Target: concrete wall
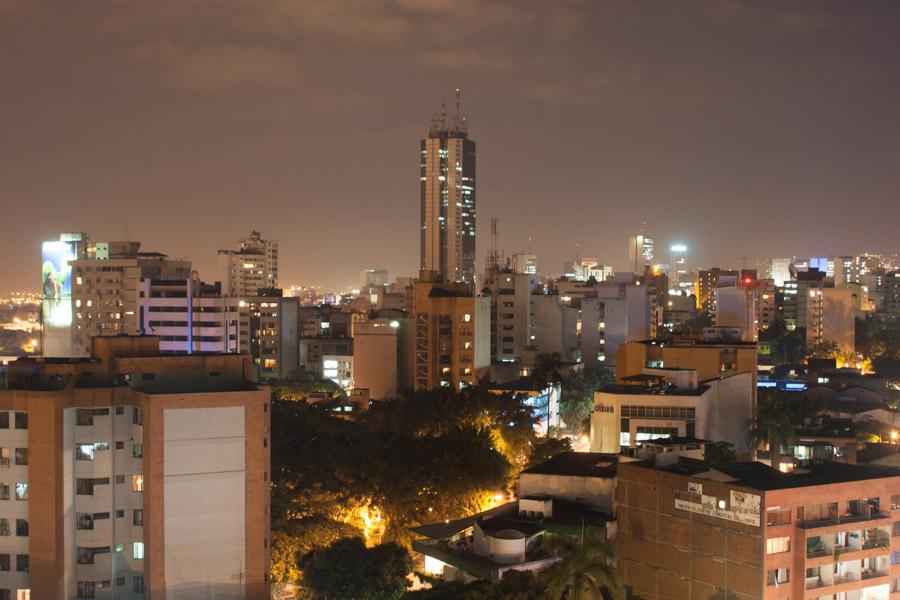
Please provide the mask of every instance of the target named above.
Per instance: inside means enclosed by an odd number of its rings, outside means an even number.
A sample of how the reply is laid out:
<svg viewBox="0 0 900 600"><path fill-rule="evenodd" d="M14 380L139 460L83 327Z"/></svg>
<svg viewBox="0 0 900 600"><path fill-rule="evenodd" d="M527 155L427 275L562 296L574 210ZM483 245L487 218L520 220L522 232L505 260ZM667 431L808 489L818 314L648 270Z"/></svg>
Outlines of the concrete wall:
<svg viewBox="0 0 900 600"><path fill-rule="evenodd" d="M590 504L604 510L613 510L613 498L615 486L615 480L611 478L521 473L519 477L519 496L547 494L571 500Z"/></svg>
<svg viewBox="0 0 900 600"><path fill-rule="evenodd" d="M245 464L244 460L245 432L243 407L221 407L217 408L169 409L164 411L164 515L166 600L241 599L245 597L243 586L245 574Z"/></svg>

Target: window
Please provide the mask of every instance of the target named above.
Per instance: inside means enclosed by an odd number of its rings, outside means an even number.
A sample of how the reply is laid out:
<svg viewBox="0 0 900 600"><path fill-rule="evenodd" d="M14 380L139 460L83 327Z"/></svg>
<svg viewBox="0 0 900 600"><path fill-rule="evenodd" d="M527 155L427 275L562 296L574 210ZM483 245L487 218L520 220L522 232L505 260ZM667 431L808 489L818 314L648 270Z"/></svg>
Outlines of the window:
<svg viewBox="0 0 900 600"><path fill-rule="evenodd" d="M767 586L780 585L789 582L789 569L785 568L779 568L777 569L771 569L767 571Z"/></svg>
<svg viewBox="0 0 900 600"><path fill-rule="evenodd" d="M788 552L790 549L790 536L785 537L769 538L766 542L767 545L766 550L766 554L774 554Z"/></svg>
<svg viewBox="0 0 900 600"><path fill-rule="evenodd" d="M126 579L124 576L120 576L116 578L116 586L124 586L125 584Z"/></svg>
<svg viewBox="0 0 900 600"><path fill-rule="evenodd" d="M142 576L133 576L133 593L144 593L144 581Z"/></svg>
<svg viewBox="0 0 900 600"><path fill-rule="evenodd" d="M75 414L75 421L76 425L81 426L93 426L93 409L85 409L77 408Z"/></svg>
<svg viewBox="0 0 900 600"><path fill-rule="evenodd" d="M91 548L78 547L76 552L77 564L94 564L94 550Z"/></svg>
<svg viewBox="0 0 900 600"><path fill-rule="evenodd" d="M76 529L81 530L93 530L93 522L94 518L92 513L76 513Z"/></svg>
<svg viewBox="0 0 900 600"><path fill-rule="evenodd" d="M29 572L29 554L18 554L16 557L17 571L22 572Z"/></svg>
<svg viewBox="0 0 900 600"><path fill-rule="evenodd" d="M139 474L137 475L133 475L132 480L132 487L134 492L143 492L143 476Z"/></svg>
<svg viewBox="0 0 900 600"><path fill-rule="evenodd" d="M16 519L16 537L27 537L29 534L29 524L27 519Z"/></svg>
<svg viewBox="0 0 900 600"><path fill-rule="evenodd" d="M133 407L132 412L132 420L133 424L142 425L143 421L143 417L142 410L137 407Z"/></svg>
<svg viewBox="0 0 900 600"><path fill-rule="evenodd" d="M0 466L4 466L6 467L10 466L12 452L10 448L0 448Z"/></svg>
<svg viewBox="0 0 900 600"><path fill-rule="evenodd" d="M15 494L16 500L28 500L28 483L22 482L17 482L15 485Z"/></svg>
<svg viewBox="0 0 900 600"><path fill-rule="evenodd" d="M124 441L116 441L115 444L115 448L118 450L124 449Z"/></svg>
<svg viewBox="0 0 900 600"><path fill-rule="evenodd" d="M0 536L10 536L10 528L9 519L4 518L0 520Z"/></svg>
<svg viewBox="0 0 900 600"><path fill-rule="evenodd" d="M115 478L115 483L118 484L124 484L125 482L125 475L116 475Z"/></svg>
<svg viewBox="0 0 900 600"><path fill-rule="evenodd" d="M791 509L778 507L777 506L768 508L766 513L767 525L771 526L791 523Z"/></svg>
<svg viewBox="0 0 900 600"><path fill-rule="evenodd" d="M122 509L118 509L120 510L116 510L116 518L124 518L124 512L126 512Z"/></svg>
<svg viewBox="0 0 900 600"><path fill-rule="evenodd" d="M132 454L133 458L143 458L142 449L142 443L138 442L132 442Z"/></svg>
<svg viewBox="0 0 900 600"><path fill-rule="evenodd" d="M28 429L28 417L27 412L21 411L15 411L15 429Z"/></svg>
<svg viewBox="0 0 900 600"><path fill-rule="evenodd" d="M116 406L115 409L115 414L118 415L124 415L124 407L122 406Z"/></svg>
<svg viewBox="0 0 900 600"><path fill-rule="evenodd" d="M10 554L6 553L0 555L0 571L10 571L11 565L10 558Z"/></svg>
<svg viewBox="0 0 900 600"><path fill-rule="evenodd" d="M0 588L0 600L11 600L11 590L6 588Z"/></svg>
<svg viewBox="0 0 900 600"><path fill-rule="evenodd" d="M143 509L133 509L133 525L138 526L143 526Z"/></svg>
<svg viewBox="0 0 900 600"><path fill-rule="evenodd" d="M10 486L4 483L0 483L0 500L10 500Z"/></svg>
<svg viewBox="0 0 900 600"><path fill-rule="evenodd" d="M133 545L133 558L141 561L144 557L144 544L141 542L135 542Z"/></svg>
<svg viewBox="0 0 900 600"><path fill-rule="evenodd" d="M95 598L95 586L94 582L85 582L79 581L77 584L77 598Z"/></svg>
<svg viewBox="0 0 900 600"><path fill-rule="evenodd" d="M9 429L9 411L0 411L0 429Z"/></svg>
<svg viewBox="0 0 900 600"><path fill-rule="evenodd" d="M89 443L87 444L76 444L75 452L75 456L76 460L94 460L94 443Z"/></svg>
<svg viewBox="0 0 900 600"><path fill-rule="evenodd" d="M28 465L28 448L15 448L15 465Z"/></svg>

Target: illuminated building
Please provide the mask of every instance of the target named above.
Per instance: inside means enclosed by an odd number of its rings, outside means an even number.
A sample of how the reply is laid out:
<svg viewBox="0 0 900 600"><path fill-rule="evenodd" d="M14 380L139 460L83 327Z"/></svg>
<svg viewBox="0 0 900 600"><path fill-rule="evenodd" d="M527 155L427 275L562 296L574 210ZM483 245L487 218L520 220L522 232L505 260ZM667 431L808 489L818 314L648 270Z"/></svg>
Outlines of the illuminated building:
<svg viewBox="0 0 900 600"><path fill-rule="evenodd" d="M888 600L896 596L900 567L896 560L896 534L900 517L900 470L836 463L816 463L789 473L781 473L760 462L747 462L709 467L701 461L677 458L672 462L657 466L649 462L620 462L616 489L618 570L629 597L656 600L697 598L847 600Z"/></svg>
<svg viewBox="0 0 900 600"><path fill-rule="evenodd" d="M256 381L269 381L287 378L299 369L298 343L299 337L298 331L299 305L297 297L283 297L281 289L258 289L258 295L241 298L239 302L238 336L240 353L252 355L254 367L253 375Z"/></svg>
<svg viewBox="0 0 900 600"><path fill-rule="evenodd" d="M359 286L360 294L367 295L371 295L376 294L378 289L382 289L389 284L389 275L387 270L383 269L376 269L370 268L360 271L360 279Z"/></svg>
<svg viewBox="0 0 900 600"><path fill-rule="evenodd" d="M882 301L881 305L883 310L888 313L896 315L900 314L900 270L885 274L882 280Z"/></svg>
<svg viewBox="0 0 900 600"><path fill-rule="evenodd" d="M428 136L420 142L420 270L438 273L445 281L475 283L476 211L476 143L468 137L468 125L460 113L459 90L457 90L456 110L451 123L444 112L437 118L433 119Z"/></svg>
<svg viewBox="0 0 900 600"><path fill-rule="evenodd" d="M45 242L43 246L44 330L42 347L45 355L62 357L89 356L92 336L135 335L141 332L141 322L138 307L142 292L146 295L146 280L186 280L191 278L191 261L174 259L155 252L140 252L140 242L88 242L87 236L80 234L62 234L59 242Z"/></svg>
<svg viewBox="0 0 900 600"><path fill-rule="evenodd" d="M632 282L621 282L618 279L597 284L593 297L585 297L580 302L580 328L579 345L581 360L588 368L607 367L615 367L617 351L622 343L655 337L657 333L657 326L661 320L661 308L657 310L655 291L650 287Z"/></svg>
<svg viewBox="0 0 900 600"><path fill-rule="evenodd" d="M719 287L730 286L736 286L741 273L735 270L724 270L718 267L714 267L710 269L699 271L698 278L698 291L697 298L698 308L702 311L712 315L714 311L714 290Z"/></svg>
<svg viewBox="0 0 900 600"><path fill-rule="evenodd" d="M239 352L238 325L239 298L221 296L219 283L212 285L201 282L194 273L190 279L164 280L140 280L138 295L139 335L157 335L160 340L160 353L227 352L234 353Z"/></svg>
<svg viewBox="0 0 900 600"><path fill-rule="evenodd" d="M653 239L643 234L629 237L628 246L628 256L630 268L632 268L634 274L643 273L645 267L653 264L654 254L654 243Z"/></svg>
<svg viewBox="0 0 900 600"><path fill-rule="evenodd" d="M232 354L160 355L156 336L94 337L91 358L51 358L23 359L10 363L8 389L0 389L0 442L4 456L0 508L0 566L0 587L18 599L66 600L77 598L167 599L242 598L261 600L269 597L269 392L247 381L249 357Z"/></svg>
<svg viewBox="0 0 900 600"><path fill-rule="evenodd" d="M680 287L681 282L687 280L689 275L687 261L687 253L688 247L684 244L678 243L670 245L670 265L668 274L670 287L674 289Z"/></svg>
<svg viewBox="0 0 900 600"><path fill-rule="evenodd" d="M248 297L257 295L259 288L278 288L278 241L264 240L259 232L251 231L249 235L240 241L240 248L236 250L218 250L218 276L222 284L222 294L239 297Z"/></svg>
<svg viewBox="0 0 900 600"><path fill-rule="evenodd" d="M537 257L535 254L525 253L516 253L512 255L511 264L512 268L515 273L520 273L532 275L537 275Z"/></svg>
<svg viewBox="0 0 900 600"><path fill-rule="evenodd" d="M792 276L791 271L792 259L788 258L775 258L770 260L769 273L769 278L773 279L776 286L780 287L784 286L785 282L791 280Z"/></svg>
<svg viewBox="0 0 900 600"><path fill-rule="evenodd" d="M461 389L474 384L487 373L490 366L490 298L474 295L469 285L462 283L449 283L437 280L439 274L423 272L420 279L415 282L412 306L414 334L413 377L415 390L428 390L440 387L449 387Z"/></svg>
<svg viewBox="0 0 900 600"><path fill-rule="evenodd" d="M531 302L533 285L531 275L513 272L509 270L501 271L490 270L486 275L485 288L490 291L490 308L491 358L492 362L515 363L521 362L526 348L533 345L531 338L532 332L532 313Z"/></svg>

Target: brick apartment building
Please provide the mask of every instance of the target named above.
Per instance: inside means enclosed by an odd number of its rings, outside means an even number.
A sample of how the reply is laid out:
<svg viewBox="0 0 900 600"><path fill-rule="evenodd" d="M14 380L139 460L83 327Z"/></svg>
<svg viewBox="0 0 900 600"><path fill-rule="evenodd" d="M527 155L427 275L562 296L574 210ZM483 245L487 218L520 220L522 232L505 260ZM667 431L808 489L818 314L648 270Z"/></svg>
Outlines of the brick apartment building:
<svg viewBox="0 0 900 600"><path fill-rule="evenodd" d="M0 598L58 600L79 598L158 599L268 599L269 539L269 394L248 381L251 357L231 354L160 355L158 337L94 337L90 358L22 359L10 364L7 389L0 389Z"/></svg>

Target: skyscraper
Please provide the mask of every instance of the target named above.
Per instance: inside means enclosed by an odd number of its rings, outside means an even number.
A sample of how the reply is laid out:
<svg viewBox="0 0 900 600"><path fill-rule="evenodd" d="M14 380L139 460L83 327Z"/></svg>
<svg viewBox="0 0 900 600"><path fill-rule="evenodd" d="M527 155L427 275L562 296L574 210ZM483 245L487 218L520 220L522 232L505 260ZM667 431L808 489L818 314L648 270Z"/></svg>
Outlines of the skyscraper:
<svg viewBox="0 0 900 600"><path fill-rule="evenodd" d="M437 272L445 281L475 283L476 196L475 189L476 157L475 142L469 139L467 124L460 111L460 91L456 89L456 104L453 118L449 121L444 109L432 122L428 137L420 142L420 205L421 215L420 234L421 270Z"/></svg>
<svg viewBox="0 0 900 600"><path fill-rule="evenodd" d="M632 266L634 273L642 273L645 266L653 265L654 251L654 240L642 233L635 236L630 236L628 244L628 253L629 265Z"/></svg>

